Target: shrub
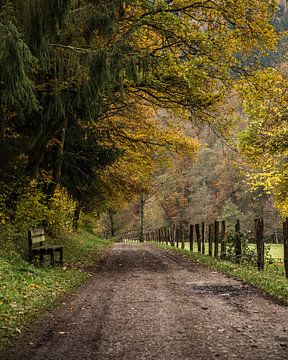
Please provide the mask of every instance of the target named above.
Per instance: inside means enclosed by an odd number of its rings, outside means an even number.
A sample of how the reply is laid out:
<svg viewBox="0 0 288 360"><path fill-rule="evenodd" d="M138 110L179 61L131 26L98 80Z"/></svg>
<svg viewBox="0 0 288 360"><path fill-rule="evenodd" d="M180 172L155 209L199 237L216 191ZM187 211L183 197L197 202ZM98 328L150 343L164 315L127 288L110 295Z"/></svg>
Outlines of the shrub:
<svg viewBox="0 0 288 360"><path fill-rule="evenodd" d="M75 207L75 203L71 198L66 191L60 188L56 190L54 197L48 201L44 190L50 179L43 177L39 180L33 180L23 188L22 187L15 191L10 189L6 194L2 194L0 201L0 214L1 218L0 231L0 236L3 248L7 248L11 251L16 251L25 256L27 249L27 232L30 227L37 227L46 225L48 234L56 237L60 234L72 232L73 215ZM15 194L15 199L11 207L11 201L7 207L8 200L11 198L11 193Z"/></svg>
<svg viewBox="0 0 288 360"><path fill-rule="evenodd" d="M75 209L76 203L63 188L58 188L55 193L49 205L49 211L47 215L48 229L49 233L53 234L56 236L60 233L72 233L73 229L73 217Z"/></svg>
<svg viewBox="0 0 288 360"><path fill-rule="evenodd" d="M221 254L221 258L235 263L239 262L243 264L257 266L257 254L256 249L249 247L249 243L253 243L255 241L252 237L250 231L240 231L238 236L240 237L241 245L241 257L240 262L236 250L237 244L236 246L237 239L236 232L232 232L228 234L225 240L226 246L226 254ZM270 245L264 245L264 261L267 265L272 263L272 258L270 252Z"/></svg>
<svg viewBox="0 0 288 360"><path fill-rule="evenodd" d="M256 250L249 247L249 242L251 243L253 240L249 231L241 231L237 234L236 232L232 232L228 234L225 240L226 244L226 253L221 255L221 257L232 262L239 263L239 262L244 264L255 265L257 264L257 255ZM239 257L236 250L237 246L237 239L239 235L241 243L241 248L242 252L240 261L239 261Z"/></svg>

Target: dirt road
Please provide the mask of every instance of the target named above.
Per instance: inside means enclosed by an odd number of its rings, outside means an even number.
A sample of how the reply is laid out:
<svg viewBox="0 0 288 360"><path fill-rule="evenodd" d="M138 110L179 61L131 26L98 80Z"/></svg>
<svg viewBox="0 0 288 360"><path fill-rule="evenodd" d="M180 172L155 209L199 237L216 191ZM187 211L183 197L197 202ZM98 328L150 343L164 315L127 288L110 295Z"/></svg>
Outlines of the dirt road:
<svg viewBox="0 0 288 360"><path fill-rule="evenodd" d="M189 262L182 257L163 250L154 249L148 245L132 244L115 244L109 256L104 259L90 281L81 288L79 292L71 297L57 309L48 315L46 320L36 328L36 332L20 342L7 359L66 359L123 359L127 360L154 359L160 360L209 359L288 359L288 307L277 304L260 294L252 288L218 273Z"/></svg>

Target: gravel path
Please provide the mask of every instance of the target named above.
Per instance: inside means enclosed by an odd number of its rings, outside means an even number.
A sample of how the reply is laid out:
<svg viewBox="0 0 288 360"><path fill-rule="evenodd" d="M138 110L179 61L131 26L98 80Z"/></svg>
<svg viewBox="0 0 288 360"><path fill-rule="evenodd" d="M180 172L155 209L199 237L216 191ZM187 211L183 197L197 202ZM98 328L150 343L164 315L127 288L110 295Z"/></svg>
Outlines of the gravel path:
<svg viewBox="0 0 288 360"><path fill-rule="evenodd" d="M48 315L44 322L35 328L35 333L28 333L5 359L57 360L88 359L123 359L127 360L154 359L160 360L209 359L288 359L288 308L274 302L252 288L242 283L188 261L183 257L165 250L158 250L146 244L115 244L110 253L101 263L90 281L64 303Z"/></svg>

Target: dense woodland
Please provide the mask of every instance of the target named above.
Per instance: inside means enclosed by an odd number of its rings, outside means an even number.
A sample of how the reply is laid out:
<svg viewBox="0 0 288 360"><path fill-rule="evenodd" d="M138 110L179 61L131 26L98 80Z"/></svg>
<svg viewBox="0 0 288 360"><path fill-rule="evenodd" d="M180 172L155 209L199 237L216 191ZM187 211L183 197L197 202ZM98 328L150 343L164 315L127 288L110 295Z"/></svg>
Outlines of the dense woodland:
<svg viewBox="0 0 288 360"><path fill-rule="evenodd" d="M253 218L263 216L267 221L267 239L278 241L277 229L282 218L288 216L287 183L287 42L288 12L286 1L262 0L187 1L143 0L0 0L0 199L1 237L14 243L26 236L28 227L43 224L51 235L76 230L80 224L88 226L108 236L143 236L143 232L164 224L187 224L192 221L211 221L219 218L233 221L239 217L249 230Z"/></svg>

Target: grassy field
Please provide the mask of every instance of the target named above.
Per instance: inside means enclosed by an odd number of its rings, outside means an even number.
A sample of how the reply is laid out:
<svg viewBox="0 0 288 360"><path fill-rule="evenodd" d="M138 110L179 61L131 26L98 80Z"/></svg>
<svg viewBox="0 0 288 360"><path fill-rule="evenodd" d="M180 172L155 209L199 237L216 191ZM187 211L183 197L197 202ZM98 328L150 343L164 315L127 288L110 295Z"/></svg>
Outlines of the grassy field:
<svg viewBox="0 0 288 360"><path fill-rule="evenodd" d="M266 244L270 249L269 253L270 253L272 259L275 259L276 261L283 262L283 244ZM189 250L190 248L189 242L186 242L185 245L185 250ZM197 253L197 245L198 244L194 243L193 250L194 253ZM208 254L208 245L206 242L205 247L205 254ZM248 245L251 249L255 249L257 245L253 244ZM179 243L179 247L181 247L181 243ZM214 243L213 245L213 253L214 251ZM219 252L220 250L220 245L219 247Z"/></svg>
<svg viewBox="0 0 288 360"><path fill-rule="evenodd" d="M65 265L63 268L57 267L52 267L47 264L43 266L35 266L30 264L20 255L12 251L0 252L0 349L8 345L25 329L30 326L32 322L52 306L58 303L65 294L69 293L76 287L82 284L91 275L84 269L94 265L103 249L111 245L110 241L101 239L90 233L83 231L75 235L66 237L60 240L64 245L64 257Z"/></svg>
<svg viewBox="0 0 288 360"><path fill-rule="evenodd" d="M272 259L279 260L283 261L283 255L284 257L283 250L283 244L273 244L269 243L271 244L265 244L270 247L270 251L269 252L272 258ZM256 245L255 244L251 244L249 245L252 249L256 249Z"/></svg>

